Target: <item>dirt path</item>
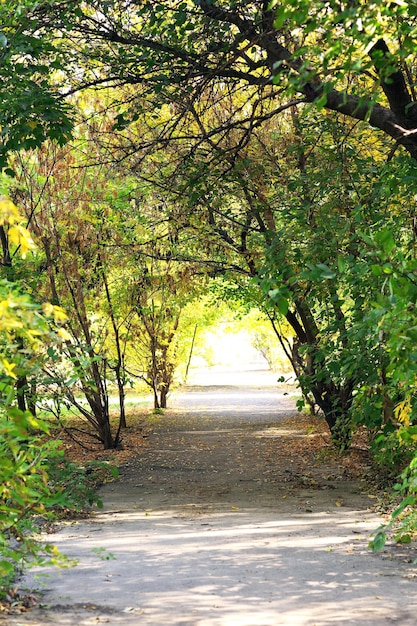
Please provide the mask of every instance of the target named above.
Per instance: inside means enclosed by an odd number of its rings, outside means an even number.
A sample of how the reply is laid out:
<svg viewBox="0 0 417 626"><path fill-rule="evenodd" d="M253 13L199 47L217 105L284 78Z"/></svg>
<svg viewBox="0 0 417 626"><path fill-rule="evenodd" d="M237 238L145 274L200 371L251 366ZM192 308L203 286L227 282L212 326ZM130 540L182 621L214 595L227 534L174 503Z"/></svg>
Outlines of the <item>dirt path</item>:
<svg viewBox="0 0 417 626"><path fill-rule="evenodd" d="M105 508L87 520L67 524L49 539L68 555L79 559L79 565L72 569L36 573L23 582L30 588L43 588L42 609L3 619L9 626L26 625L89 626L102 623L126 626L296 626L338 624L415 626L417 606L417 555L414 550L389 546L382 554L374 555L367 550L368 534L380 521L369 509L372 502L348 462L342 466L323 446L319 436L309 432L308 422L294 411L294 399L267 387L213 387L204 389L197 387L175 397L173 408L164 415L152 417L146 429L146 445L121 469L120 482L106 485L102 490Z"/></svg>

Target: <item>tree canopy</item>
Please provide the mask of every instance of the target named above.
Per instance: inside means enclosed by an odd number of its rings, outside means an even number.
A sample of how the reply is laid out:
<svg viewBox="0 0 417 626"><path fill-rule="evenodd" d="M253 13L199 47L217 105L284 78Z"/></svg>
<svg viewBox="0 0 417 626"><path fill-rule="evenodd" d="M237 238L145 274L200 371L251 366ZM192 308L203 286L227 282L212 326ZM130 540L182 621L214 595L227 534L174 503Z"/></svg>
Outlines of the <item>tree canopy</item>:
<svg viewBox="0 0 417 626"><path fill-rule="evenodd" d="M80 89L134 86L135 90L116 112L116 126L121 129L151 107L171 104L170 118L163 123L162 142L178 133L178 118L193 112L194 106L208 108L213 101L233 92L241 103L230 111L224 111L224 119L208 131L213 144L230 131L235 131L235 149L250 135L251 130L288 107L312 104L318 109L332 111L367 123L392 139L390 151L401 145L415 158L417 114L413 76L413 63L416 11L415 3L378 1L368 2L293 0L285 3L274 0L210 1L103 2L99 1L64 3L52 1L38 5L17 3L21 12L17 21L10 20L2 42L10 60L21 54L23 36L25 58L38 58L29 68L15 62L12 71L36 71L40 76L51 75L42 59L54 63L55 101ZM39 110L45 111L45 102L39 101ZM50 93L43 84L42 94Z"/></svg>
<svg viewBox="0 0 417 626"><path fill-rule="evenodd" d="M37 254L38 276L24 282L38 299L51 297L73 311L68 323L74 342L86 349L92 384L78 367L79 381L98 409L100 438L110 447L119 440L110 433L106 379L110 368L123 398L130 343L143 346L141 375L163 397L172 380L182 309L203 291L209 278L224 277L222 298L231 298L233 289L247 305L261 308L269 319L296 372L304 397L322 410L336 444L347 447L354 427L364 425L375 447L393 446L392 467L404 466L414 454L417 424L415 303L416 297L416 216L417 100L415 91L417 11L415 2L346 0L169 0L152 2L92 0L54 1L15 0L12 7L0 5L1 31L0 167L16 180L6 182L14 199L25 207L29 227L43 252ZM14 228L0 226L4 266L11 269L10 246L17 243ZM33 173L29 177L23 161L12 157L18 150L26 156ZM42 167L50 158L53 162L47 174Z"/></svg>

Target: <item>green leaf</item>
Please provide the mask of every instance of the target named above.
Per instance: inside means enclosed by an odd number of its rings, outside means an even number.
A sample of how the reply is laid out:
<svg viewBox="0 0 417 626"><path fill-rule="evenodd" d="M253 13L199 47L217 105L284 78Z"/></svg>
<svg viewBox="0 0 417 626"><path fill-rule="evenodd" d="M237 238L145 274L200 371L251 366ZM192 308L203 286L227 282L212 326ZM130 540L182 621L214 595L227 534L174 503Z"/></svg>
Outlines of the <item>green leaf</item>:
<svg viewBox="0 0 417 626"><path fill-rule="evenodd" d="M117 467L115 466L110 466L109 470L112 477L117 478L115 479L119 478L119 472Z"/></svg>
<svg viewBox="0 0 417 626"><path fill-rule="evenodd" d="M384 530L380 530L375 536L369 543L369 547L371 548L374 553L378 552L384 548L387 538L386 533Z"/></svg>
<svg viewBox="0 0 417 626"><path fill-rule="evenodd" d="M315 102L315 104L318 110L320 111L326 106L327 102L327 96L324 92Z"/></svg>
<svg viewBox="0 0 417 626"><path fill-rule="evenodd" d="M3 561L0 561L0 577L6 577L14 572L14 565L9 562L5 560L1 560Z"/></svg>
<svg viewBox="0 0 417 626"><path fill-rule="evenodd" d="M390 254L395 247L395 241L391 230L387 228L383 228L383 229L376 233L374 237L375 241L382 250L386 255Z"/></svg>
<svg viewBox="0 0 417 626"><path fill-rule="evenodd" d="M395 540L397 543L406 544L410 544L412 541L410 534L406 533L402 534L400 534L395 536Z"/></svg>
<svg viewBox="0 0 417 626"><path fill-rule="evenodd" d="M342 274L346 271L347 265L348 265L344 257L340 255L337 256L337 260L338 270L340 274Z"/></svg>
<svg viewBox="0 0 417 626"><path fill-rule="evenodd" d="M371 272L376 276L381 276L383 272L382 269L382 267L378 264L373 264L371 267Z"/></svg>
<svg viewBox="0 0 417 626"><path fill-rule="evenodd" d="M319 270L320 270L320 277L324 279L331 279L335 278L336 275L337 274L326 265L322 263L318 263L315 267Z"/></svg>
<svg viewBox="0 0 417 626"><path fill-rule="evenodd" d="M406 507L415 503L416 499L415 495L411 496L411 495L406 497L394 511L391 516L392 519L394 519L400 515Z"/></svg>
<svg viewBox="0 0 417 626"><path fill-rule="evenodd" d="M276 18L274 22L274 26L277 30L281 29L284 24L284 23L288 16L288 14L281 4L279 11L278 9L277 11Z"/></svg>
<svg viewBox="0 0 417 626"><path fill-rule="evenodd" d="M282 289L276 288L268 292L269 297L276 306L278 310L284 317L287 313L289 308L289 303L286 298L282 296Z"/></svg>

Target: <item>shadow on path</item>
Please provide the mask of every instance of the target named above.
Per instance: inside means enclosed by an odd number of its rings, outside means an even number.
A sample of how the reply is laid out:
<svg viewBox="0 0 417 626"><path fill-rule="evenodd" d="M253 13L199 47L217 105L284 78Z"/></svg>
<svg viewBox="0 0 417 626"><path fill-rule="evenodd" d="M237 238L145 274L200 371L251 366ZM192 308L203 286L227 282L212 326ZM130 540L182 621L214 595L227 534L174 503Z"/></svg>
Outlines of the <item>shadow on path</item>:
<svg viewBox="0 0 417 626"><path fill-rule="evenodd" d="M408 562L410 554L389 546L384 553L375 556L367 550L368 534L380 522L369 509L370 500L359 481L349 481L335 461L317 463L317 443L295 410L294 398L268 388L237 389L224 387L196 388L174 396L171 410L162 416L153 416L147 427L146 445L122 468L119 482L103 486L104 509L89 519L65 525L49 539L65 553L80 560L77 568L34 572L23 581L27 587L43 588L43 603L50 607L7 619L8 625L49 624L60 626L88 626L96 624L159 626L323 626L327 624L373 626L396 624L414 626L417 607L416 565Z"/></svg>

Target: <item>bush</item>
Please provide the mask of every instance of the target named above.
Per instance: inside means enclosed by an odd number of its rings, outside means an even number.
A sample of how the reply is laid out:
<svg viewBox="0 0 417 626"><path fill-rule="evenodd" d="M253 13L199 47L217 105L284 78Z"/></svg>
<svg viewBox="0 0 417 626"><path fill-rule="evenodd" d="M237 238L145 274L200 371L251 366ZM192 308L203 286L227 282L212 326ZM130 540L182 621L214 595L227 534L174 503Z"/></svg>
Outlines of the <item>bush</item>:
<svg viewBox="0 0 417 626"><path fill-rule="evenodd" d="M16 572L29 562L38 564L47 563L65 564L65 560L54 547L34 540L34 534L37 529L37 519L53 507L63 504L67 498L63 489L56 489L50 485L48 473L49 460L61 454L56 441L45 442L41 434L33 433L48 433L46 424L34 418L28 411L24 412L14 407L0 410L0 513L0 593L4 593Z"/></svg>
<svg viewBox="0 0 417 626"><path fill-rule="evenodd" d="M393 533L394 540L398 543L409 543L416 538L417 534L417 452L414 457L401 474L398 482L394 487L394 492L399 495L402 499L400 503L391 514L391 518L389 523L382 525L376 530L373 538L370 542L370 546L374 552L381 550L384 546L388 538L388 534Z"/></svg>
<svg viewBox="0 0 417 626"><path fill-rule="evenodd" d="M22 294L17 286L7 280L0 280L0 507L0 592L4 593L17 570L29 563L66 563L54 547L36 542L34 538L37 519L55 506L63 506L66 496L65 491L51 484L48 473L50 459L59 457L58 442L47 440L48 428L46 423L36 418L21 406L27 380L38 376L50 345L59 346L61 332L58 323L66 317L59 308L48 304L38 305L26 294Z"/></svg>
<svg viewBox="0 0 417 626"><path fill-rule="evenodd" d="M102 484L112 478L118 478L118 472L117 468L104 461L93 461L89 462L84 465L80 465L68 459L64 456L58 457L54 455L50 460L49 468L48 472L51 484L56 491L65 491L65 502L58 502L51 513L53 518L60 517L68 512L72 516L76 513L84 513L86 506L95 506L102 508L103 504L97 493L97 488Z"/></svg>
<svg viewBox="0 0 417 626"><path fill-rule="evenodd" d="M377 435L371 442L371 449L376 475L376 482L382 485L392 486L395 482L402 471L406 468L413 458L415 451L415 445L409 443L405 443L400 440L398 430L389 432L386 430Z"/></svg>

